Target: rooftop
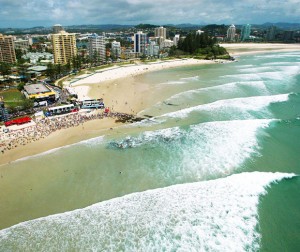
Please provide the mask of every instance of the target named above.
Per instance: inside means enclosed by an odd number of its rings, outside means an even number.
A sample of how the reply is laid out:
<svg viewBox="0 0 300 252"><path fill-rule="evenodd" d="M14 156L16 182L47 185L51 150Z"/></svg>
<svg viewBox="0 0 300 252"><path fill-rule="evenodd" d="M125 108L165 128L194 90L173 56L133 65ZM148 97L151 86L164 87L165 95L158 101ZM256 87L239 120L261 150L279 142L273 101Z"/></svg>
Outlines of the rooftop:
<svg viewBox="0 0 300 252"><path fill-rule="evenodd" d="M29 67L28 70L39 72L48 70L47 69L47 66L32 66L34 67Z"/></svg>
<svg viewBox="0 0 300 252"><path fill-rule="evenodd" d="M25 90L29 95L42 93L51 92L51 90L44 85L42 84L32 84L28 85L25 85L24 88Z"/></svg>

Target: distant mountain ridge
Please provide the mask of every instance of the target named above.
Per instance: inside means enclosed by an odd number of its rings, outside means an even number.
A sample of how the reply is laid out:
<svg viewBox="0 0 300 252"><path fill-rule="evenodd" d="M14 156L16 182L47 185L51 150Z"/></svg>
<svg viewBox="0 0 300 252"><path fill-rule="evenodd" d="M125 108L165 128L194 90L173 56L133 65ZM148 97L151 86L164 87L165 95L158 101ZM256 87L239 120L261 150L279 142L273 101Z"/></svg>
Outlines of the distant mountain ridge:
<svg viewBox="0 0 300 252"><path fill-rule="evenodd" d="M90 30L94 32L98 30L106 32L111 31L120 30L124 30L132 28L139 29L148 29L155 28L161 25L145 24L128 25L114 24L84 24L82 25L65 25L67 26L62 25L65 29L71 31ZM44 33L51 32L52 26L47 27L41 26L36 26L29 28L16 28L10 27L4 28L0 28L0 33L14 33L18 34L27 33L33 33L35 32L40 33ZM188 30L189 29L202 29L207 28L211 26L223 26L227 27L231 24L219 24L221 25L213 24L207 24L201 23L199 24L184 23L180 24L160 24L167 28L175 28ZM252 24L251 23L252 27L263 28L267 28L273 25L281 29L286 30L300 30L300 23L296 23L278 22L274 23L270 22L267 22L262 24ZM242 27L243 24L234 23L236 27Z"/></svg>
<svg viewBox="0 0 300 252"><path fill-rule="evenodd" d="M300 23L293 23L279 22L275 23L269 22L259 25L265 27L275 26L282 29L300 29Z"/></svg>

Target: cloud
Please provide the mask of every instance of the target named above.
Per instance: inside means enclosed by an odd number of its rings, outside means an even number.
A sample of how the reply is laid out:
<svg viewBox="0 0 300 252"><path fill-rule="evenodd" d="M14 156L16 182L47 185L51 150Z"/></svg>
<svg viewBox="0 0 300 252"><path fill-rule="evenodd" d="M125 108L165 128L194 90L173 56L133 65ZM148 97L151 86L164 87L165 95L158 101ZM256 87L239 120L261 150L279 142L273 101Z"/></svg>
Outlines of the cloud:
<svg viewBox="0 0 300 252"><path fill-rule="evenodd" d="M63 25L80 24L105 24L109 23L122 24L131 24L146 23L161 24L172 23L176 24L181 23L234 23L238 24L247 23L280 22L300 22L300 0L222 0L161 0L157 1L149 0L50 0L46 1L34 0L0 0L0 25L3 27L12 27L21 26L29 23L33 26L48 25L59 22Z"/></svg>

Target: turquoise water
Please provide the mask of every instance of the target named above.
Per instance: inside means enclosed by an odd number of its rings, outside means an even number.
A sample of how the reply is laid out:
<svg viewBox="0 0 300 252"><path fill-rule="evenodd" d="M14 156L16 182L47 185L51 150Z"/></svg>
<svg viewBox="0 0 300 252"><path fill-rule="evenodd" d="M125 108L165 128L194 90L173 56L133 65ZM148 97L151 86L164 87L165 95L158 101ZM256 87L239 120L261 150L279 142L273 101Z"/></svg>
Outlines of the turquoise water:
<svg viewBox="0 0 300 252"><path fill-rule="evenodd" d="M116 129L112 135L99 137L12 163L1 167L0 200L0 250L39 251L63 250L158 251L200 251L300 251L300 179L292 174L300 174L300 52L289 52L240 57L238 63L185 67L146 74L140 80L152 85L160 92L168 91L167 98L138 114L154 116L149 120ZM17 223L21 224L8 228Z"/></svg>

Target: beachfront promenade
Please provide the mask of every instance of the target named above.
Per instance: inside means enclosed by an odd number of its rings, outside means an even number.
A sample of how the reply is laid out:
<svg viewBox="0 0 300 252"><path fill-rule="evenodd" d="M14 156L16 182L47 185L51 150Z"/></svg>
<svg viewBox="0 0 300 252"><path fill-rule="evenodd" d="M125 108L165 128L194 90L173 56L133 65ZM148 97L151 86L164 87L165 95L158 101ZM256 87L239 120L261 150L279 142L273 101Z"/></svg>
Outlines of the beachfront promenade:
<svg viewBox="0 0 300 252"><path fill-rule="evenodd" d="M64 115L57 116L53 117L47 117L43 119L37 120L26 125L26 124L21 128L8 131L10 132L4 133L2 130L0 133L0 152L3 154L10 150L14 149L20 146L23 146L48 136L52 133L56 131L69 128L78 126L83 124L83 123L91 120L100 119L107 117L115 118L118 122L126 122L131 120L135 118L135 116L129 114L114 112L110 112L108 113L95 111L91 113L86 113L76 112Z"/></svg>

